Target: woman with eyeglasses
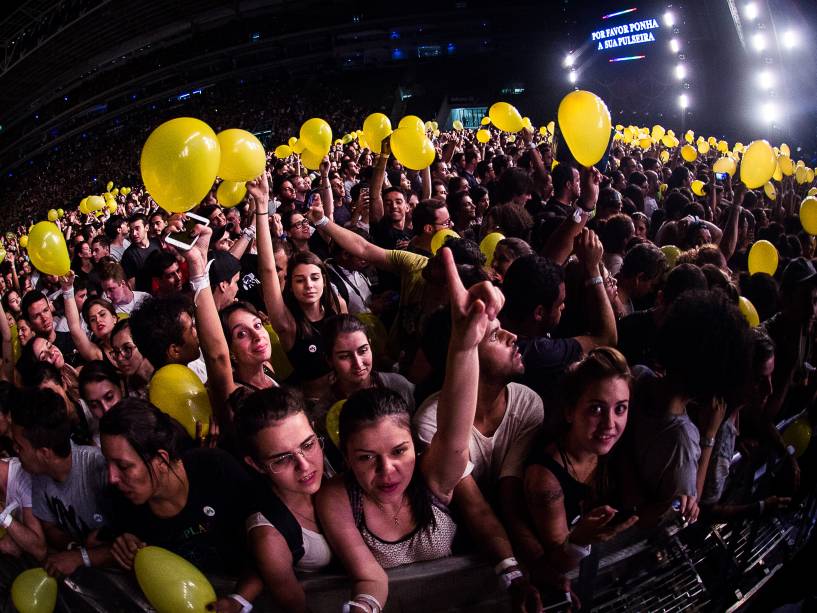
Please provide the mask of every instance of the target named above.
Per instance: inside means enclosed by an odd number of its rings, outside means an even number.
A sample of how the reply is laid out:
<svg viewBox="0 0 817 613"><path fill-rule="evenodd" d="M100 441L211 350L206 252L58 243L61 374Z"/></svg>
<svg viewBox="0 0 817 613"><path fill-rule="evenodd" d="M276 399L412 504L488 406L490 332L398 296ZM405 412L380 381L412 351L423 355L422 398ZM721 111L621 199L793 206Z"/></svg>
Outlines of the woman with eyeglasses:
<svg viewBox="0 0 817 613"><path fill-rule="evenodd" d="M323 440L313 429L306 415L303 395L296 388L283 387L258 391L243 400L237 413L236 427L245 453L245 461L264 482L263 510L249 517L246 522L247 538L258 570L277 607L283 610L301 613L307 611L305 594L294 571L317 571L326 567L332 559L332 553L316 516L314 497L321 485L324 471Z"/></svg>
<svg viewBox="0 0 817 613"><path fill-rule="evenodd" d="M287 235L287 239L292 247L294 253L309 251L309 241L311 234L308 220L304 215L297 211L293 211L288 214L282 214L282 222L283 228Z"/></svg>
<svg viewBox="0 0 817 613"><path fill-rule="evenodd" d="M163 547L185 558L205 573L227 574L240 577L234 593L213 604L217 611L240 610L243 604L254 599L262 589L261 581L248 566L244 526L246 519L257 510L249 475L231 455L222 450L210 448L192 448L192 441L180 424L145 400L127 397L106 413L99 423L102 451L108 463L108 481L118 492L111 498L114 540L111 550L113 558L124 569L131 571L137 551L148 544Z"/></svg>
<svg viewBox="0 0 817 613"><path fill-rule="evenodd" d="M112 356L118 369L124 376L126 396L147 398L147 386L154 372L154 368L149 360L145 359L133 341L130 326L129 319L124 319L117 322L111 334Z"/></svg>

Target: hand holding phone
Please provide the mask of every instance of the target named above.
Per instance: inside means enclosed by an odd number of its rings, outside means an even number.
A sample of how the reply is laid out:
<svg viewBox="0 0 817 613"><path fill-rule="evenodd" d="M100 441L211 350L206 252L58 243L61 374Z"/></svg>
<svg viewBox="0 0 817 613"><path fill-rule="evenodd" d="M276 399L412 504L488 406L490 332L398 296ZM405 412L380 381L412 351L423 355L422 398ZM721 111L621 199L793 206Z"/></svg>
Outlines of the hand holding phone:
<svg viewBox="0 0 817 613"><path fill-rule="evenodd" d="M182 229L178 231L170 232L165 238L166 243L173 246L182 251L189 251L194 245L198 239L198 235L192 232L195 225L209 226L210 220L201 216L191 213L187 213Z"/></svg>

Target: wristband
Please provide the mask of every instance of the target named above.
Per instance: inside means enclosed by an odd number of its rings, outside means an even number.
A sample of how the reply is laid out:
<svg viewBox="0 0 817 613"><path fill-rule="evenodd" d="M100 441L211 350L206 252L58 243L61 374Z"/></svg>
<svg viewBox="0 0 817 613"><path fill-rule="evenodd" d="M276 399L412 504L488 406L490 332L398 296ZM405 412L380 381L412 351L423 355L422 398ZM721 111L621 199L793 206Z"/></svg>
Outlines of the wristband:
<svg viewBox="0 0 817 613"><path fill-rule="evenodd" d="M91 560L86 547L83 546L79 548L83 563L85 567L91 567L92 565Z"/></svg>
<svg viewBox="0 0 817 613"><path fill-rule="evenodd" d="M3 514L2 521L0 521L0 527L7 530L14 520L13 515L9 512L6 516L4 510Z"/></svg>
<svg viewBox="0 0 817 613"><path fill-rule="evenodd" d="M69 299L74 297L75 293L75 291L73 287L69 288L71 289L66 290L62 290L62 294L63 298L65 298Z"/></svg>
<svg viewBox="0 0 817 613"><path fill-rule="evenodd" d="M499 575L499 578L505 590L509 589L511 585L514 581L523 577L523 573L519 570L515 570Z"/></svg>
<svg viewBox="0 0 817 613"><path fill-rule="evenodd" d="M716 438L714 437L705 437L701 439L700 446L703 448L712 448L714 447L716 442Z"/></svg>
<svg viewBox="0 0 817 613"><path fill-rule="evenodd" d="M519 565L515 557L509 557L499 562L494 568L495 574L499 575L503 573L507 569L514 567L518 567Z"/></svg>
<svg viewBox="0 0 817 613"><path fill-rule="evenodd" d="M370 609L366 606L360 603L353 601L349 601L343 604L342 613L352 613L352 607L360 610L365 612L363 613L372 613Z"/></svg>
<svg viewBox="0 0 817 613"><path fill-rule="evenodd" d="M197 293L201 290L207 287L210 287L209 275L206 273L199 276L189 278L190 280L191 286L195 293Z"/></svg>
<svg viewBox="0 0 817 613"><path fill-rule="evenodd" d="M242 230L242 236L249 241L255 240L256 235L256 228L253 226L248 226Z"/></svg>
<svg viewBox="0 0 817 613"><path fill-rule="evenodd" d="M329 218L324 216L319 220L312 225L317 229L321 228L328 224L330 222Z"/></svg>
<svg viewBox="0 0 817 613"><path fill-rule="evenodd" d="M585 283L585 287L589 287L603 284L604 280L602 276L597 275L586 280Z"/></svg>
<svg viewBox="0 0 817 613"><path fill-rule="evenodd" d="M242 607L240 613L248 613L253 610L253 605L240 594L235 593L228 595L228 598L232 599L239 603Z"/></svg>
<svg viewBox="0 0 817 613"><path fill-rule="evenodd" d="M361 601L370 607L372 613L380 613L382 610L382 606L379 602L374 596L367 594L363 593L355 596L354 600Z"/></svg>
<svg viewBox="0 0 817 613"><path fill-rule="evenodd" d="M269 211L263 211L265 212L257 211L256 212L256 216L260 216L269 215Z"/></svg>

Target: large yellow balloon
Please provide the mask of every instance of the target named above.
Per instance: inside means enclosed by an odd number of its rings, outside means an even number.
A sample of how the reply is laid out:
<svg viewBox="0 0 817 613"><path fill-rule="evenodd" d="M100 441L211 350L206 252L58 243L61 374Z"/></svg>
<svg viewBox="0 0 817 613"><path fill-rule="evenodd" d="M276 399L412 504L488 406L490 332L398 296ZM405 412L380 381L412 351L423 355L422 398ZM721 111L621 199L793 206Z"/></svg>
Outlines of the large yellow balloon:
<svg viewBox="0 0 817 613"><path fill-rule="evenodd" d="M681 151L681 155L684 160L688 162L694 162L697 158L697 151L693 145L687 144L682 147Z"/></svg>
<svg viewBox="0 0 817 613"><path fill-rule="evenodd" d="M413 170L421 170L429 166L434 160L436 152L433 145L424 132L415 130L409 127L402 127L393 132L390 139L392 153L403 166Z"/></svg>
<svg viewBox="0 0 817 613"><path fill-rule="evenodd" d="M286 158L292 155L292 150L289 145L281 144L274 150L274 154L277 158L282 159Z"/></svg>
<svg viewBox="0 0 817 613"><path fill-rule="evenodd" d="M480 243L480 251L486 256L486 266L491 268L493 261L494 253L498 243L506 237L498 232L492 232L485 236Z"/></svg>
<svg viewBox="0 0 817 613"><path fill-rule="evenodd" d="M302 164L309 170L318 170L325 154L317 153L309 149L305 149L300 155Z"/></svg>
<svg viewBox="0 0 817 613"><path fill-rule="evenodd" d="M202 422L202 433L207 431L212 413L210 402L206 389L197 375L188 367L178 364L169 364L157 370L150 382L148 393L150 402L161 410L177 420L183 425L191 437L195 437L196 422Z"/></svg>
<svg viewBox="0 0 817 613"><path fill-rule="evenodd" d="M217 135L221 150L221 160L218 170L218 175L226 181L241 182L251 181L264 172L266 163L266 155L262 144L252 133L239 129L227 129Z"/></svg>
<svg viewBox="0 0 817 613"><path fill-rule="evenodd" d="M704 196L705 194L704 189L704 185L703 181L696 179L691 182L691 188L694 194L698 196Z"/></svg>
<svg viewBox="0 0 817 613"><path fill-rule="evenodd" d="M783 432L782 437L787 446L791 446L794 448L796 457L802 456L808 448L810 444L812 436L812 428L810 423L806 417L801 417L790 424Z"/></svg>
<svg viewBox="0 0 817 613"><path fill-rule="evenodd" d="M476 132L476 137L477 141L484 144L490 141L491 136L489 131L485 129L481 129Z"/></svg>
<svg viewBox="0 0 817 613"><path fill-rule="evenodd" d="M402 118L398 124L398 128L405 128L423 132L425 131L425 125L422 120L422 119L415 115L407 115Z"/></svg>
<svg viewBox="0 0 817 613"><path fill-rule="evenodd" d="M763 187L765 195L772 201L775 201L777 197L776 188L771 182L767 182Z"/></svg>
<svg viewBox="0 0 817 613"><path fill-rule="evenodd" d="M205 123L197 119L184 117L171 120L160 125L149 136L142 151L140 165L143 181L147 190L160 207L172 213L185 212L198 205L211 189L218 171L221 157L219 141L212 129Z"/></svg>
<svg viewBox="0 0 817 613"><path fill-rule="evenodd" d="M773 276L777 269L779 259L777 251L773 244L766 240L758 240L751 247L748 258L748 269L750 274L760 273L762 272Z"/></svg>
<svg viewBox="0 0 817 613"><path fill-rule="evenodd" d="M603 101L593 93L581 90L577 90L566 95L560 103L558 111L558 122L568 148L578 163L587 167L592 166L601 160L607 150L611 135L611 120L609 110Z"/></svg>
<svg viewBox="0 0 817 613"><path fill-rule="evenodd" d="M713 170L718 173L726 173L730 175L730 177L734 175L737 169L736 162L732 159L728 157L722 157L715 161L713 166Z"/></svg>
<svg viewBox="0 0 817 613"><path fill-rule="evenodd" d="M739 296L739 309L742 314L751 327L756 327L760 324L759 316L753 304L746 298L742 296Z"/></svg>
<svg viewBox="0 0 817 613"><path fill-rule="evenodd" d="M392 128L390 120L384 113L372 113L364 120L363 127L363 132L367 143L371 145L371 150L375 153L380 153L381 149L382 140L392 133Z"/></svg>
<svg viewBox="0 0 817 613"><path fill-rule="evenodd" d="M45 274L62 276L68 273L70 269L70 261L67 246L63 234L53 222L43 221L35 224L27 239L28 251L32 264L40 271Z"/></svg>
<svg viewBox="0 0 817 613"><path fill-rule="evenodd" d="M433 236L430 245L432 254L436 254L439 249L443 247L448 237L460 238L458 233L449 228L439 229Z"/></svg>
<svg viewBox="0 0 817 613"><path fill-rule="evenodd" d="M193 565L185 559L165 549L153 545L139 549L134 560L134 570L138 582L148 601L158 613L205 613L206 607L216 601L216 594L208 579Z"/></svg>
<svg viewBox="0 0 817 613"><path fill-rule="evenodd" d="M497 102L490 107L488 115L492 124L501 130L506 132L515 133L523 129L524 123L518 110L512 105L506 102Z"/></svg>
<svg viewBox="0 0 817 613"><path fill-rule="evenodd" d="M332 140L332 132L331 128L327 122L320 118L311 118L301 125L299 142L302 141L306 148L323 156L327 154L331 146Z"/></svg>
<svg viewBox="0 0 817 613"><path fill-rule="evenodd" d="M811 235L817 235L817 199L813 196L809 196L802 201L799 211L799 217L804 230Z"/></svg>
<svg viewBox="0 0 817 613"><path fill-rule="evenodd" d="M246 184L242 182L237 182L223 181L218 188L216 194L219 204L226 208L233 207L242 202L247 193Z"/></svg>
<svg viewBox="0 0 817 613"><path fill-rule="evenodd" d="M745 150L741 163L741 172L740 177L742 182L750 189L755 189L761 187L772 178L775 170L777 161L771 145L766 140L755 140Z"/></svg>
<svg viewBox="0 0 817 613"><path fill-rule="evenodd" d="M11 587L11 598L16 609L21 613L52 613L55 609L58 589L56 580L48 575L43 568L33 568L22 572L16 577Z"/></svg>

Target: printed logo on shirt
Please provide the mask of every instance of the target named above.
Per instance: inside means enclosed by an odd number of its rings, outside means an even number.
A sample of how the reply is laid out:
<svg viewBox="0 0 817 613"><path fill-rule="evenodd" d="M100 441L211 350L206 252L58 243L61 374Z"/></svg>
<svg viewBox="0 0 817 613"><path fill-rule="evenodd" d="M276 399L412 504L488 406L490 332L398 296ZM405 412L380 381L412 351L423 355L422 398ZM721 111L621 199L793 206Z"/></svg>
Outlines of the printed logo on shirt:
<svg viewBox="0 0 817 613"><path fill-rule="evenodd" d="M316 345L313 344L308 346L308 350L310 353L314 353L318 350L317 349Z"/></svg>
<svg viewBox="0 0 817 613"><path fill-rule="evenodd" d="M208 516L208 517L212 517L215 515L215 511L212 507L208 506L204 506L203 509L204 514Z"/></svg>
<svg viewBox="0 0 817 613"><path fill-rule="evenodd" d="M97 513L93 515L93 518L94 522L99 523L103 523L104 521L104 517L100 514Z"/></svg>

